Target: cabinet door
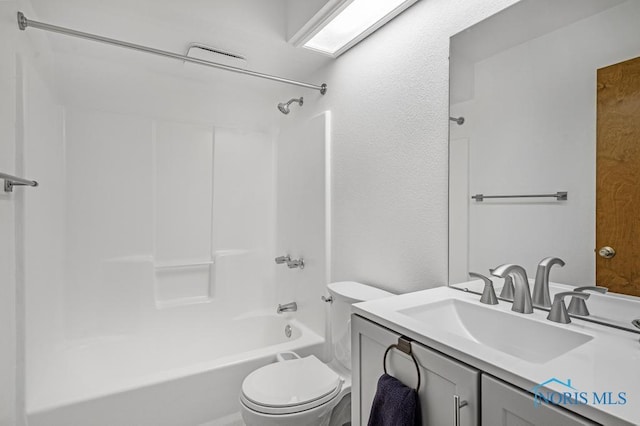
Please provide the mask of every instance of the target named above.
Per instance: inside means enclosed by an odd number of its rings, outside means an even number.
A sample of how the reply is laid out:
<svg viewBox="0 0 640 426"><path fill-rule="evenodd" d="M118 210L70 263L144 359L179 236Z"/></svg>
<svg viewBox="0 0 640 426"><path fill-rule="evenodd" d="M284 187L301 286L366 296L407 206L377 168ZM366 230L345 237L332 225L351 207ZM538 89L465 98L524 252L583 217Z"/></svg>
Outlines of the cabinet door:
<svg viewBox="0 0 640 426"><path fill-rule="evenodd" d="M534 408L534 397L528 393L484 374L482 378L482 425L496 426L592 426L597 424L560 407L549 405L541 405Z"/></svg>
<svg viewBox="0 0 640 426"><path fill-rule="evenodd" d="M412 349L420 367L421 383L419 393L422 415L422 425L427 426L454 426L454 396L458 396L461 401L466 401L467 405L459 409L461 426L479 426L479 398L480 372L417 343L413 341ZM369 321L354 315L352 319L352 368L353 378L352 401L352 419L354 425L366 425L376 390L378 378L383 374L383 359L385 350L392 344L397 343L400 335ZM408 386L415 387L417 383L417 374L415 365L409 356L397 350L391 350L387 358L387 372L400 380Z"/></svg>

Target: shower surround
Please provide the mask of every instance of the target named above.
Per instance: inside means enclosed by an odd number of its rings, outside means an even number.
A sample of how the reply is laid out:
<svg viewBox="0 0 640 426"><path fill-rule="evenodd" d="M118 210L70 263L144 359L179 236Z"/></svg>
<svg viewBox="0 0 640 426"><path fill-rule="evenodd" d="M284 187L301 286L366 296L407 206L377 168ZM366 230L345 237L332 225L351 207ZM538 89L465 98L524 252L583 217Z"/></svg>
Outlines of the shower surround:
<svg viewBox="0 0 640 426"><path fill-rule="evenodd" d="M50 426L76 424L106 425L121 424L180 426L210 422L238 411L238 392L244 375L274 360L278 350L324 355L325 307L321 300L328 274L329 113L283 117L275 105L286 96L282 89L228 77L158 71L155 63L142 65L52 52L45 38L13 32L18 46L15 63L17 144L21 174L33 175L40 183L36 191L15 191L22 250L16 254L24 263L24 395L28 424ZM278 268L272 258L284 251L305 258L305 271ZM294 314L275 315L277 304L296 300L300 310ZM284 334L287 324L294 330L290 338Z"/></svg>
<svg viewBox="0 0 640 426"><path fill-rule="evenodd" d="M25 114L33 119L44 119L48 108L59 112L49 123L27 139L25 155L26 170L42 178L41 191L24 194L27 257L27 411L30 425L121 424L180 426L211 421L238 412L237 394L244 375L274 360L276 352L290 350L321 356L324 350L324 307L320 299L326 278L326 208L328 113L271 134L55 105L51 102ZM272 257L284 249L305 256L309 263L303 271L277 267ZM302 309L298 314L275 315L277 303L297 299ZM59 134L58 145L44 146L48 130ZM34 73L25 95L32 91L39 77ZM51 155L43 162L41 149L49 149ZM285 326L293 327L292 337L286 337ZM29 103L42 103L40 94Z"/></svg>

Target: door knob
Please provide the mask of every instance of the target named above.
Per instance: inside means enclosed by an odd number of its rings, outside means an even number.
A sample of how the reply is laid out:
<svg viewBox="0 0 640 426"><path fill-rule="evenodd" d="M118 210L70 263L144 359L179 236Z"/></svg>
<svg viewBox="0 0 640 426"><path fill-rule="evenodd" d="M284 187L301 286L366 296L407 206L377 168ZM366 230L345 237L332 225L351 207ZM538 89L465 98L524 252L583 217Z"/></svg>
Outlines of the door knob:
<svg viewBox="0 0 640 426"><path fill-rule="evenodd" d="M612 258L616 255L616 251L612 247L607 246L600 248L598 251L599 256L608 259Z"/></svg>

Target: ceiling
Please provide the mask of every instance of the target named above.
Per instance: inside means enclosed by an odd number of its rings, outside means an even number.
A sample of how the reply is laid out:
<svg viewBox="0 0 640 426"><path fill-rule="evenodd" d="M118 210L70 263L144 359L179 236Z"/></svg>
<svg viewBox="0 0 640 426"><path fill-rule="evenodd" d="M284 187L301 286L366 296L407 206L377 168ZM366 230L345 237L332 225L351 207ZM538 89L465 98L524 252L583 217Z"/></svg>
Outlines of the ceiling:
<svg viewBox="0 0 640 426"><path fill-rule="evenodd" d="M333 60L321 54L292 46L286 42L288 2L284 0L112 0L31 0L34 12L25 14L30 19L169 51L185 54L190 43L198 43L239 54L247 58L246 69L306 81L311 73ZM183 71L180 61L173 61L94 42L48 32L47 37L54 52L94 57L104 60L151 67L155 70L174 73Z"/></svg>
<svg viewBox="0 0 640 426"><path fill-rule="evenodd" d="M453 104L473 99L474 64L515 46L552 32L630 0L522 0L492 16L451 37L450 54L450 80L455 83L451 85L450 99Z"/></svg>

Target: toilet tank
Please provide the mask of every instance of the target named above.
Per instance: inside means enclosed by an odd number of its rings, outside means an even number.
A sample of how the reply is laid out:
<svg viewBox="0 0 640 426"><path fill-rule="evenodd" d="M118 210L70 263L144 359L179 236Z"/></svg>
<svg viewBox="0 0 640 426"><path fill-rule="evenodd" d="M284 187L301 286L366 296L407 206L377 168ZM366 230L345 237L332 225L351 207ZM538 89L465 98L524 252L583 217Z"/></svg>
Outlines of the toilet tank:
<svg viewBox="0 0 640 426"><path fill-rule="evenodd" d="M351 341L350 326L351 304L361 302L393 296L393 294L383 290L357 282L347 281L328 284L327 288L332 298L330 317L331 331L331 344L333 357L345 367L350 370L351 368Z"/></svg>

